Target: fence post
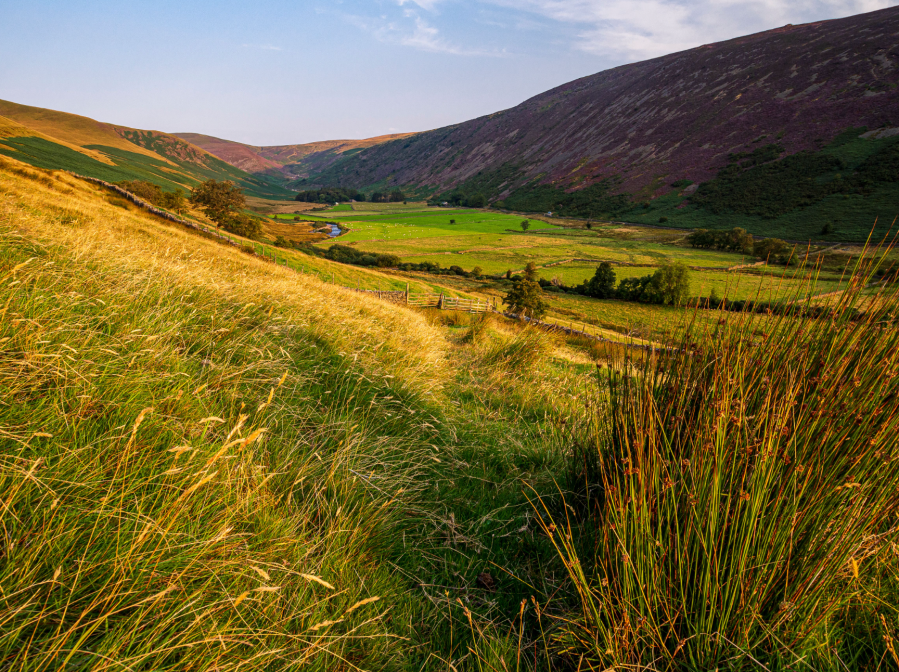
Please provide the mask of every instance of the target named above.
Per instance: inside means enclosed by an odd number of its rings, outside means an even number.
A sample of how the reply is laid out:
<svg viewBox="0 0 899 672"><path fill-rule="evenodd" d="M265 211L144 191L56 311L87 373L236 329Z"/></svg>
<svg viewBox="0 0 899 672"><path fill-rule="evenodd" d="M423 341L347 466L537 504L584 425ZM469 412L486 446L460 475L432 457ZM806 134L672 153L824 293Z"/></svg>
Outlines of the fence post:
<svg viewBox="0 0 899 672"><path fill-rule="evenodd" d="M439 296L438 301L437 309L438 309L442 310L444 306L444 294L441 292Z"/></svg>
<svg viewBox="0 0 899 672"><path fill-rule="evenodd" d="M406 285L405 296L405 303L408 304L409 302L409 284L407 281Z"/></svg>

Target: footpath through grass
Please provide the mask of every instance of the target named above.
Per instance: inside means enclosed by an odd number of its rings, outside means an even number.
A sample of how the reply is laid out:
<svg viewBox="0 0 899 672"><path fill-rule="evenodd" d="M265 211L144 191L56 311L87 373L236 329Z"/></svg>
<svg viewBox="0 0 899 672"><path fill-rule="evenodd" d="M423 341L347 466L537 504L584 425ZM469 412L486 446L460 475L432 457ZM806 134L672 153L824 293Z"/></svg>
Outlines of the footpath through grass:
<svg viewBox="0 0 899 672"><path fill-rule="evenodd" d="M5 551L0 564L0 659L8 669L209 669L214 668L423 670L470 669L477 639L465 613L497 634L508 629L523 600L557 590L559 573L542 571L558 562L536 528L520 483L543 484L550 493L561 456L552 417L569 404L569 370L516 372L514 336L497 336L496 346L467 354L421 315L294 274L136 211L112 207L93 188L61 175L44 182L0 172L0 399L2 527ZM497 635L509 653L516 643ZM460 389L457 375L476 384Z"/></svg>

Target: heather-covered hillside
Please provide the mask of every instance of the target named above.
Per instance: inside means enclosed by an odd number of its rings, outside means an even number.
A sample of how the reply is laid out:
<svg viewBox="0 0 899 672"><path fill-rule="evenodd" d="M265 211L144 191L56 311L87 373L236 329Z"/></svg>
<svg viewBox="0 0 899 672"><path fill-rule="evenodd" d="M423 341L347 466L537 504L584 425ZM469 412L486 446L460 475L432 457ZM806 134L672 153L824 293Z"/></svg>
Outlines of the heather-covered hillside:
<svg viewBox="0 0 899 672"><path fill-rule="evenodd" d="M899 7L848 18L781 28L613 69L557 87L506 111L367 149L322 172L315 181L357 187L385 182L423 187L441 194L461 185L463 192L482 191L489 201L506 197L531 181L568 190L594 186L593 192L609 212L622 204L608 196L626 193L630 202L648 200L682 189L683 181L706 182L733 161L733 156L774 144L781 158L803 151L817 152L852 127L865 131L899 127Z"/></svg>

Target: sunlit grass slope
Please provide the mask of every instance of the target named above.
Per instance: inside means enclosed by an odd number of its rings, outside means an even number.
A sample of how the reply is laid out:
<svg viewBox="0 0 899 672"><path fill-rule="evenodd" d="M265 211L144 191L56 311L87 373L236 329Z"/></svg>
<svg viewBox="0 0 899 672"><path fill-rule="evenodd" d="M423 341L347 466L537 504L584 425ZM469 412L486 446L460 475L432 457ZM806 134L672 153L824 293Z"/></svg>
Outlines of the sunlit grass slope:
<svg viewBox="0 0 899 672"><path fill-rule="evenodd" d="M3 557L0 564L0 658L7 669L232 669L241 660L245 669L385 669L403 666L404 650L390 637L409 630L410 611L394 571L377 558L402 514L403 501L415 495L424 452L437 424L429 414L446 376L443 338L418 315L291 273L238 251L110 205L72 177L34 173L34 180L0 169L0 418Z"/></svg>

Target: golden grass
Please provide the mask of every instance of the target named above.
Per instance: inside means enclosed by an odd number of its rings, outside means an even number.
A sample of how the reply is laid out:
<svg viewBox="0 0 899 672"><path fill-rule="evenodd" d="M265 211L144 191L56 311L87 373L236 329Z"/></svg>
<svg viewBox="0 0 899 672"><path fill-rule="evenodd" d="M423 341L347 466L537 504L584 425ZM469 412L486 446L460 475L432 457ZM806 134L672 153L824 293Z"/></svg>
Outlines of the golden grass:
<svg viewBox="0 0 899 672"><path fill-rule="evenodd" d="M374 300L367 296L323 282L308 274L298 274L178 227L167 224L140 210L118 208L96 197L96 190L77 179L57 172L56 179L70 194L3 172L0 164L0 188L5 193L0 205L0 227L17 229L24 236L39 243L63 246L78 258L111 265L127 273L149 273L186 288L205 287L233 300L266 305L339 347L363 365L377 356L379 371L388 362L389 373L411 384L432 388L439 385L444 373L444 339L416 311ZM347 267L322 260L314 260L323 267L332 265L345 272ZM72 225L60 226L60 217L71 219ZM378 274L358 269L361 276L374 276Z"/></svg>
<svg viewBox="0 0 899 672"><path fill-rule="evenodd" d="M294 222L287 220L279 220L265 219L262 226L264 233L273 238L279 236L294 242L316 242L325 240L329 237L326 234L316 231L312 224L308 222ZM315 227L320 228L322 223L315 223Z"/></svg>
<svg viewBox="0 0 899 672"><path fill-rule="evenodd" d="M265 199L253 196L246 196L247 206L254 211L265 214L287 214L310 211L322 207L318 204L301 202L291 200L287 201Z"/></svg>
<svg viewBox="0 0 899 672"><path fill-rule="evenodd" d="M379 549L391 543L403 493L415 493L422 439L434 432L422 415L448 376L442 334L413 312L298 275L138 211L108 205L105 192L68 175L22 168L4 159L0 163L0 435L8 447L0 457L0 526L7 541L0 568L0 654L9 669L298 669L378 669L383 662L406 654L390 637L405 625L384 619L404 600L402 580L379 560Z"/></svg>

